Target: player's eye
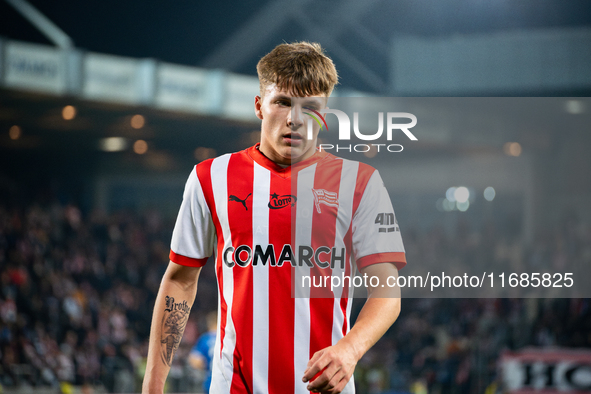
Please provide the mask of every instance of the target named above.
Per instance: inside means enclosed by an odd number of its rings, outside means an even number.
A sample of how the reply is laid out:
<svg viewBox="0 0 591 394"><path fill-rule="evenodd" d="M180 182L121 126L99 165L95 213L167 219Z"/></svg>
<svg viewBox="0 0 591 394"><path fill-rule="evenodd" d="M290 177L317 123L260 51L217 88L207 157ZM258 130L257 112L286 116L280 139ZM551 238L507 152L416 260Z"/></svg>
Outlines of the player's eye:
<svg viewBox="0 0 591 394"><path fill-rule="evenodd" d="M279 100L276 102L280 105L285 106L291 106L291 102L288 100L281 99L283 100Z"/></svg>

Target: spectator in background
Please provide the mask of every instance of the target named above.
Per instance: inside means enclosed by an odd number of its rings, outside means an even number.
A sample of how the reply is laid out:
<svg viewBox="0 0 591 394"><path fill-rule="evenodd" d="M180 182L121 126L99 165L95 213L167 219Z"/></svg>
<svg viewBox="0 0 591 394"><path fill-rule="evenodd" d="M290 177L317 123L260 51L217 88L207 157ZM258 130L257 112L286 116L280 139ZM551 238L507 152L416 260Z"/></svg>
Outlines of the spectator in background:
<svg viewBox="0 0 591 394"><path fill-rule="evenodd" d="M217 321L217 312L213 311L206 314L206 323L208 328L207 332L200 336L197 342L192 349L189 356L189 363L193 368L206 371L206 376L203 385L204 393L208 394L211 383L212 365L212 359L215 345Z"/></svg>
<svg viewBox="0 0 591 394"><path fill-rule="evenodd" d="M97 392L139 391L146 364L136 353L147 355L148 327L143 323L148 320L163 271L162 262L167 256L172 220L154 220L154 216L118 212L107 215L79 215L72 204L66 220L66 207L56 204L43 207L31 205L10 209L0 200L0 386L7 390L24 386L57 388L71 379L74 365L74 386L95 387ZM502 349L519 349L529 346L554 346L591 349L591 299L407 299L399 324L392 328L359 366L356 377L360 392L379 381L387 390L425 392L454 393L493 390L497 378L496 361ZM591 264L591 225L564 221L543 230L530 245L503 237L507 228L468 229L469 235L482 234L471 246L485 263L497 266L517 257L530 271L553 260L558 267L565 257L576 264ZM420 262L438 256L442 265L460 259L466 264L473 263L469 254L452 254L449 250L460 250L468 238L439 231L409 231L407 240L409 259ZM217 301L216 271L203 269L199 298L192 309L196 316L203 316ZM185 348L180 344L184 354L195 341L194 335ZM362 306L353 304L353 318ZM187 373L176 380L191 380ZM123 261L135 261L132 268ZM188 323L185 337L191 337ZM137 374L131 376L135 364ZM191 382L176 385L187 387Z"/></svg>

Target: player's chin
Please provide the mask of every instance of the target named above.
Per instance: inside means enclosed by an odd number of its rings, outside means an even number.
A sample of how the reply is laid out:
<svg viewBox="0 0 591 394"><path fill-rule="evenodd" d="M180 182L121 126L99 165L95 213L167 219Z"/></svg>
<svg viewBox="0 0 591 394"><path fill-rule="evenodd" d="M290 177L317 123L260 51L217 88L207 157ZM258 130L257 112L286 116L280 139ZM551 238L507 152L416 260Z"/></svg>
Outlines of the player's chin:
<svg viewBox="0 0 591 394"><path fill-rule="evenodd" d="M288 154L286 155L288 156L290 161L293 163L300 161L304 155L305 151L303 151L299 149L292 149L294 148L290 149Z"/></svg>
<svg viewBox="0 0 591 394"><path fill-rule="evenodd" d="M311 145L307 144L301 144L297 145L293 145L289 147L290 155L294 158L298 158L304 155L311 149Z"/></svg>

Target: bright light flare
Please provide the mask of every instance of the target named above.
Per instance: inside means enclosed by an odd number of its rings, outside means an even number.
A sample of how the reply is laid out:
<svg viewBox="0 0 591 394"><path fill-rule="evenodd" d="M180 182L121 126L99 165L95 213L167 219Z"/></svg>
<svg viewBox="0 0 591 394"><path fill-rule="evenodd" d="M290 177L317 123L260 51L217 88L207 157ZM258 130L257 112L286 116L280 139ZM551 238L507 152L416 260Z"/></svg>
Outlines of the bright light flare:
<svg viewBox="0 0 591 394"><path fill-rule="evenodd" d="M135 129L139 129L143 128L145 124L145 120L144 116L140 115L141 114L137 114L133 116L132 117L130 121L131 127Z"/></svg>
<svg viewBox="0 0 591 394"><path fill-rule="evenodd" d="M470 197L470 194L469 189L463 186L459 186L461 187L456 188L453 194L454 196L455 201L462 204L468 201Z"/></svg>
<svg viewBox="0 0 591 394"><path fill-rule="evenodd" d="M461 212L463 212L467 211L470 205L470 203L467 199L466 201L462 202L457 201L456 204L457 209Z"/></svg>
<svg viewBox="0 0 591 394"><path fill-rule="evenodd" d="M490 187L485 188L484 193L483 192L484 198L488 201L493 201L496 195L496 192L494 188L489 186Z"/></svg>
<svg viewBox="0 0 591 394"><path fill-rule="evenodd" d="M71 120L75 118L77 113L77 111L75 107L71 105L66 105L62 110L62 116L64 120Z"/></svg>
<svg viewBox="0 0 591 394"><path fill-rule="evenodd" d="M110 137L99 140L99 149L106 152L113 152L122 151L128 148L128 142L125 138L121 137Z"/></svg>
<svg viewBox="0 0 591 394"><path fill-rule="evenodd" d="M142 140L138 140L134 142L133 148L134 152L141 155L146 153L148 150L148 145L146 141Z"/></svg>
<svg viewBox="0 0 591 394"><path fill-rule="evenodd" d="M521 155L522 151L522 148L520 144L516 142L506 142L503 148L505 154L509 156L517 157Z"/></svg>
<svg viewBox="0 0 591 394"><path fill-rule="evenodd" d="M451 187L447 189L446 194L446 199L451 202L455 202L455 195L456 187Z"/></svg>
<svg viewBox="0 0 591 394"><path fill-rule="evenodd" d="M22 129L17 125L13 125L9 130L9 135L10 139L15 140L19 139L21 137L22 133Z"/></svg>

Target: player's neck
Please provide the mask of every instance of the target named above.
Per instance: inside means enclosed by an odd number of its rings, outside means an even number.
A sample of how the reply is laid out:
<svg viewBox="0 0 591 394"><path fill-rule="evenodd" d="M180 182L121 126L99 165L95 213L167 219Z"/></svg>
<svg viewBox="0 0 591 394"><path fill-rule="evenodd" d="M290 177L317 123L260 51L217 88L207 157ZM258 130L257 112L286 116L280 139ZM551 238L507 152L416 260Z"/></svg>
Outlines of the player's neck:
<svg viewBox="0 0 591 394"><path fill-rule="evenodd" d="M288 162L282 161L280 161L272 157L272 155L266 154L264 150L262 149L261 148L261 144L260 144L256 146L256 148L261 154L281 168L286 168L304 161L308 159L313 156L316 152L316 148L309 154L302 155L302 156Z"/></svg>

